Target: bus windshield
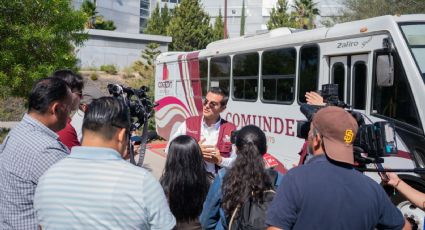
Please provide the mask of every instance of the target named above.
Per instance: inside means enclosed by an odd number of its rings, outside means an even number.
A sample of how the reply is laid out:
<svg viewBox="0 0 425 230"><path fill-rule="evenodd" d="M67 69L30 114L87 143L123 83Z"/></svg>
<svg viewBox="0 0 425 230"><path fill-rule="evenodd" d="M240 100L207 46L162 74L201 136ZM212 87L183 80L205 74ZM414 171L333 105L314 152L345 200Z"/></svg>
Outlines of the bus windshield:
<svg viewBox="0 0 425 230"><path fill-rule="evenodd" d="M410 49L422 76L423 81L425 82L425 23L416 23L414 24L403 24L400 26L407 43Z"/></svg>

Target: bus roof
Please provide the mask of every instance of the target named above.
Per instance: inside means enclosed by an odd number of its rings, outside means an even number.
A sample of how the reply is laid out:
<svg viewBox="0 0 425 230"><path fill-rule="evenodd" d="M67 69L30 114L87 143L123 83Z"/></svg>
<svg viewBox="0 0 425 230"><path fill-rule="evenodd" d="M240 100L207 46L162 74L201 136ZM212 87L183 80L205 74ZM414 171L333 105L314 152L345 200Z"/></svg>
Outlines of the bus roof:
<svg viewBox="0 0 425 230"><path fill-rule="evenodd" d="M425 14L417 14L415 15L409 15L383 16L361 20L337 24L329 28L324 27L311 30L297 30L284 27L272 30L265 33L221 40L210 43L204 50L200 50L199 57L206 57L226 55L241 52L246 52L265 49L275 47L280 47L306 44L325 39L339 38L347 36L352 36L359 35L363 33L368 33L388 31L396 28L398 22L419 21L425 21ZM160 62L177 61L179 55L189 53L187 52L168 52L160 55L157 59Z"/></svg>

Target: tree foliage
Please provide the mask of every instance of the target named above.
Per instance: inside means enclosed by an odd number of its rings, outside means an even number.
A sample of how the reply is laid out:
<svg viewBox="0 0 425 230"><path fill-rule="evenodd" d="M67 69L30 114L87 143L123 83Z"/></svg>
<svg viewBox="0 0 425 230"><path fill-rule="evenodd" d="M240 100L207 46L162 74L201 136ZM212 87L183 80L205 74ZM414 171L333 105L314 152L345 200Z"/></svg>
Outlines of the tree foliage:
<svg viewBox="0 0 425 230"><path fill-rule="evenodd" d="M246 20L245 15L245 1L243 0L242 5L241 17L240 28L240 36L243 36L245 33L245 18Z"/></svg>
<svg viewBox="0 0 425 230"><path fill-rule="evenodd" d="M314 21L316 16L320 15L320 11L317 7L317 3L314 3L313 0L295 0L294 5L291 7L294 9L294 13L292 15L293 20L297 23L297 28L310 29L315 28L315 26Z"/></svg>
<svg viewBox="0 0 425 230"><path fill-rule="evenodd" d="M269 20L267 24L267 27L269 30L282 27L289 27L294 28L297 26L296 25L295 21L291 18L291 14L289 13L288 12L288 4L286 0L278 0L276 4L276 7L272 8Z"/></svg>
<svg viewBox="0 0 425 230"><path fill-rule="evenodd" d="M374 17L385 15L407 14L424 13L425 11L425 1L411 0L350 0L346 0L342 2L343 6L343 10L341 10L340 15L332 17L333 18L323 21L322 23L328 26L330 26L336 23L343 22L358 20Z"/></svg>
<svg viewBox="0 0 425 230"><path fill-rule="evenodd" d="M224 35L224 26L223 17L221 13L221 8L219 11L219 15L216 17L213 29L213 41L219 40L223 39Z"/></svg>
<svg viewBox="0 0 425 230"><path fill-rule="evenodd" d="M171 17L171 13L167 6L167 4L164 5L164 8L160 9L160 7L158 3L157 4L148 21L147 26L143 32L147 34L160 35L166 35L166 28L168 27Z"/></svg>
<svg viewBox="0 0 425 230"><path fill-rule="evenodd" d="M182 0L178 6L174 10L174 14L167 29L167 35L173 37L173 41L169 46L169 50L190 51L206 48L207 44L211 42L213 37L212 28L210 25L210 18L208 14L203 10L202 6L199 2L199 0Z"/></svg>
<svg viewBox="0 0 425 230"><path fill-rule="evenodd" d="M159 49L160 45L157 43L149 43L146 47L142 52L142 57L146 63L145 68L145 70L150 69L148 68L153 69L154 67L154 62L155 58L162 52Z"/></svg>
<svg viewBox="0 0 425 230"><path fill-rule="evenodd" d="M48 76L53 71L59 68L74 68L76 63L76 58L74 52L74 45L81 45L86 38L87 40L87 35L82 33L86 19L85 15L80 11L73 10L69 0L45 0L41 1L27 0L21 0L19 1L1 1L0 6L1 17L0 18L0 83L2 92L7 91L6 95L12 94L20 96L26 96L35 81L40 78Z"/></svg>
<svg viewBox="0 0 425 230"><path fill-rule="evenodd" d="M90 29L110 30L114 30L117 28L116 27L113 21L109 20L105 20L103 16L98 14L96 10L96 1L92 2L88 0L86 0L82 3L81 7L81 11L85 13L83 14L87 17L86 18L85 28Z"/></svg>
<svg viewBox="0 0 425 230"><path fill-rule="evenodd" d="M317 15L319 15L319 9L316 7L318 3L315 3L311 0L295 0L293 5L289 6L287 0L278 0L276 6L271 10L270 14L270 18L267 24L268 30L273 29L281 27L287 27L305 29L311 29L315 27L314 21ZM293 9L289 13L289 8Z"/></svg>

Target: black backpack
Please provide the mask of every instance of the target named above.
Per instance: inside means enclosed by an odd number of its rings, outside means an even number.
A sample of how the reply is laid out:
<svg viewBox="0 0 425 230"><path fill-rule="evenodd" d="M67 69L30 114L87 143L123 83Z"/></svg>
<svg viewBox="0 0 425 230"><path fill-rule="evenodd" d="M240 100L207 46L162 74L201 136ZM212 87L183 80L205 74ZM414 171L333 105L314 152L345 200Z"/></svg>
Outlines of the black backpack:
<svg viewBox="0 0 425 230"><path fill-rule="evenodd" d="M275 195L275 191L273 187L273 189L264 191L264 202L261 203L257 200L251 197L241 205L238 205L232 214L229 224L229 230L255 230L266 229L267 225L265 224L266 214L268 208ZM277 176L278 178L278 173L271 169L267 171L271 179L273 185L274 186Z"/></svg>

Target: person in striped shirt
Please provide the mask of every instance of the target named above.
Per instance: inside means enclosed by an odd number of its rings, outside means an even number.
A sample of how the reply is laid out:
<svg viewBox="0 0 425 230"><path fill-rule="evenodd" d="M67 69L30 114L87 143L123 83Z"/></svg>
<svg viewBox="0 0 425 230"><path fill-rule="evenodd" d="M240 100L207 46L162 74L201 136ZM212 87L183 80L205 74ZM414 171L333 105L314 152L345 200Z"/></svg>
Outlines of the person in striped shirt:
<svg viewBox="0 0 425 230"><path fill-rule="evenodd" d="M119 99L111 97L103 97L93 101L84 117L82 146L73 147L70 155L66 158L54 165L41 177L35 193L34 203L38 223L42 229L172 229L176 223L175 219L170 210L162 188L158 181L145 169L133 165L124 160L127 155L127 145L129 136L130 122L129 108Z"/></svg>

